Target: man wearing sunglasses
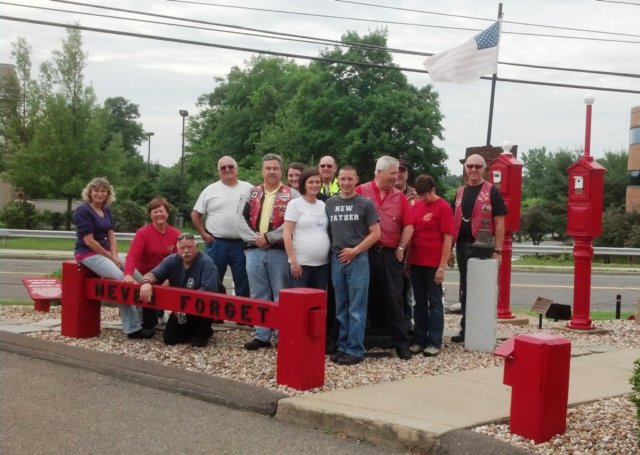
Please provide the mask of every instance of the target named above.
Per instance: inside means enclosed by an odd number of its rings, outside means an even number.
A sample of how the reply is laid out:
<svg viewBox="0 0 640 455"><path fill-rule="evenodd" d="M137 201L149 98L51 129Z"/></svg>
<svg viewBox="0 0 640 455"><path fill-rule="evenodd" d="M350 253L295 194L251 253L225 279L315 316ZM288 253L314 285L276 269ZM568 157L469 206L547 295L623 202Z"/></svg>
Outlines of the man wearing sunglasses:
<svg viewBox="0 0 640 455"><path fill-rule="evenodd" d="M484 158L480 155L474 153L466 159L465 164L466 184L458 189L453 206L454 214L454 239L460 279L460 301L462 309L461 328L459 334L452 337L452 341L458 343L464 342L465 338L466 305L467 291L467 263L470 258L478 258L482 259L491 258L496 259L500 263L504 234L504 217L507 213L507 209L501 194L495 186L484 180L486 165ZM481 231L489 229L494 239L493 247L488 250L473 245ZM454 259L452 250L448 265L453 266Z"/></svg>
<svg viewBox="0 0 640 455"><path fill-rule="evenodd" d="M244 250L244 243L238 232L238 215L243 208L252 186L250 183L238 179L238 167L236 162L231 156L223 156L218 161L217 167L220 180L208 185L201 193L194 206L191 217L194 226L198 231L205 244L205 253L213 260L217 269L219 282L222 284L228 265L231 269L234 285L235 295L246 297L250 295ZM206 214L206 220L203 224L203 218Z"/></svg>
<svg viewBox="0 0 640 455"><path fill-rule="evenodd" d="M318 196L318 198L324 201L333 196L339 193L340 189L336 175L337 171L337 163L334 157L328 155L321 158L318 167L321 179L321 190Z"/></svg>
<svg viewBox="0 0 640 455"><path fill-rule="evenodd" d="M198 250L197 242L193 234L187 233L181 233L177 238L177 252L166 257L160 264L144 275L141 281L140 296L143 302L150 302L153 297L153 285L169 280L169 286L213 292L219 292L218 277L215 265L209 257ZM211 327L212 319L204 317L173 312L167 322L163 336L163 341L169 345L191 342L193 347L205 347L214 333Z"/></svg>

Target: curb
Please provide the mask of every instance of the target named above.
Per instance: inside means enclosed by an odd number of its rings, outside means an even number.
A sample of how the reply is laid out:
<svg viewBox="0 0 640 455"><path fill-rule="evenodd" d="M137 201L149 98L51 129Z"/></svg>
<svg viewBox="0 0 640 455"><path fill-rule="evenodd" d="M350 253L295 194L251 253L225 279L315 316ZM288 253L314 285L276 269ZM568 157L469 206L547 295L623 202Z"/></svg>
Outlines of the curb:
<svg viewBox="0 0 640 455"><path fill-rule="evenodd" d="M76 368L85 369L132 382L141 385L187 396L196 399L234 409L249 411L269 416L275 416L278 401L288 395L253 386L237 381L211 376L110 353L106 353L6 332L0 331L0 350Z"/></svg>

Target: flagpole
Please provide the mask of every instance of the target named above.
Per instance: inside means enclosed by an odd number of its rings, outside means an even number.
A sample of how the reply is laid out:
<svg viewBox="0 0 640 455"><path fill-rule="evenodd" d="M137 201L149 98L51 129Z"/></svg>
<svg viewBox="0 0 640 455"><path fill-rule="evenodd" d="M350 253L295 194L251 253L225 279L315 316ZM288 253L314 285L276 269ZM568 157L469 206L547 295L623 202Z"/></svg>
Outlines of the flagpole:
<svg viewBox="0 0 640 455"><path fill-rule="evenodd" d="M492 75L491 93L490 100L489 115L487 136L486 145L490 147L491 143L492 125L494 105L495 95L495 90L497 78L497 71ZM502 3L499 3L498 20L502 19Z"/></svg>

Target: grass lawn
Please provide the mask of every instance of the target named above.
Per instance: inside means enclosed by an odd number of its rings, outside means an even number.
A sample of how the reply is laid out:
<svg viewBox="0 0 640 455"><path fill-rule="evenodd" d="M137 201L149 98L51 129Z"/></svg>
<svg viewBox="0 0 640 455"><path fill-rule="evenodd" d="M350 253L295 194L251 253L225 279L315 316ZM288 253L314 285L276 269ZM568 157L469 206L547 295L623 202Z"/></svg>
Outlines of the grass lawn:
<svg viewBox="0 0 640 455"><path fill-rule="evenodd" d="M574 265L572 255L562 254L560 255L522 256L512 262L514 265L537 266L564 266L571 267ZM604 256L594 256L592 264L596 267L599 266L604 266L614 268L627 268L640 267L640 263L632 263L627 256L609 256L608 262L605 261L606 257Z"/></svg>
<svg viewBox="0 0 640 455"><path fill-rule="evenodd" d="M67 251L73 251L75 243L75 240L71 239L53 239L31 238L8 238L2 240L2 248L7 249L38 250ZM118 252L125 252L129 250L130 241L118 241Z"/></svg>

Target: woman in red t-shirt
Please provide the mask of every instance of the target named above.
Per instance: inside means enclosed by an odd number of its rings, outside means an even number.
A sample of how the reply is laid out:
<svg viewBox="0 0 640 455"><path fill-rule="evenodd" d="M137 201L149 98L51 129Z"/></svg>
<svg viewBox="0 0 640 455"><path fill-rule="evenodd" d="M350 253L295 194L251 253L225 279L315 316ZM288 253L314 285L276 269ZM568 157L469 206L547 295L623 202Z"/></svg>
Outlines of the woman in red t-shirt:
<svg viewBox="0 0 640 455"><path fill-rule="evenodd" d="M412 286L415 300L414 314L416 343L410 347L410 351L415 354L422 352L425 356L434 356L440 354L444 325L444 313L442 284L447 263L451 251L453 231L453 213L449 204L437 195L434 179L427 175L421 175L416 178L414 186L418 196L413 200L412 215L414 229L407 260L410 265Z"/></svg>
<svg viewBox="0 0 640 455"><path fill-rule="evenodd" d="M159 264L163 259L176 251L177 237L181 234L179 230L171 226L167 222L170 212L170 205L166 199L161 197L156 197L151 200L147 206L147 210L151 223L144 226L137 231L132 241L126 258L123 281L130 283L136 282L133 276L134 270L138 270L143 275ZM155 309L142 307L142 326L146 329L154 328L158 322L158 315Z"/></svg>

